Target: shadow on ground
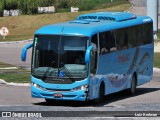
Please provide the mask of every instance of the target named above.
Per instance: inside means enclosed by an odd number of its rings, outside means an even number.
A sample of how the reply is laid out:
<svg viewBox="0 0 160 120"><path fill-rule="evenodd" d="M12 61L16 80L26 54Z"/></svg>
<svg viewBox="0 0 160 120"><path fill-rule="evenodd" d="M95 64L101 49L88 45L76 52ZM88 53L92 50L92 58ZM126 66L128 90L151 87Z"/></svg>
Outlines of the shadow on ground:
<svg viewBox="0 0 160 120"><path fill-rule="evenodd" d="M133 97L142 95L153 92L160 90L160 88L137 88L136 94L133 96L130 95L128 91L128 90L123 91L112 94L105 96L103 101L101 103L97 104L96 104L92 101L87 102L71 101L59 101L53 100L52 103L48 103L44 101L45 102L33 103L34 105L43 106L57 106L72 107L85 107L89 106L87 107L93 106L100 107L110 103L115 102L121 100L122 100Z"/></svg>

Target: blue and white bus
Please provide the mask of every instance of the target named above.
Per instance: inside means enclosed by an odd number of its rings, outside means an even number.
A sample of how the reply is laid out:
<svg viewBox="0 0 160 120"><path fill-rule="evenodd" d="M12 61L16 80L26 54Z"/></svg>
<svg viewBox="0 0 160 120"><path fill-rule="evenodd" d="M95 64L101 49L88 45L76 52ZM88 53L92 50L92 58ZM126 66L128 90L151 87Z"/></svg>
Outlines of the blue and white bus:
<svg viewBox="0 0 160 120"><path fill-rule="evenodd" d="M75 20L51 25L47 25L40 28L35 33L33 44L29 44L23 48L21 57L24 62L26 58L27 49L33 47L31 69L31 96L37 98L44 98L47 102L51 102L53 100L64 100L83 101L94 100L100 102L104 96L113 93L127 89L129 89L131 94L134 94L136 90L136 86L138 86L148 82L152 79L153 73L153 51L154 47L153 36L153 22L151 18L146 16L137 16L131 13L121 12L98 12L94 13L86 14L78 16Z"/></svg>

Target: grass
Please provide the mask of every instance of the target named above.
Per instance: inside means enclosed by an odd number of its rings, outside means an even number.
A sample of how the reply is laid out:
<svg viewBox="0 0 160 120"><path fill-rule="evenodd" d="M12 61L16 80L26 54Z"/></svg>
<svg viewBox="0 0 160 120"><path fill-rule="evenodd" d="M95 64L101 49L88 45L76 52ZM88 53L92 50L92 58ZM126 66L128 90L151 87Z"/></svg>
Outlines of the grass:
<svg viewBox="0 0 160 120"><path fill-rule="evenodd" d="M30 81L30 72L29 71L21 70L17 70L15 71L9 71L0 73L0 79L2 79L6 81L7 82L22 83L29 83Z"/></svg>
<svg viewBox="0 0 160 120"><path fill-rule="evenodd" d="M94 12L101 11L124 11L128 9L131 5L127 2L122 3L122 1L126 1L124 0L120 0L121 2L121 5L120 2L112 2L108 4L107 3L103 5L99 6L98 6L91 11L85 11L74 13L69 12L59 13L50 14L32 15L25 15L10 17L0 17L0 28L4 26L8 28L9 30L9 35L5 38L7 39L3 40L3 38L4 37L0 36L0 41L18 41L29 39L32 39L34 34L34 31L43 26L48 24L52 24L60 22L63 22L75 19L77 16L81 14ZM106 8L103 7L107 6L106 7Z"/></svg>
<svg viewBox="0 0 160 120"><path fill-rule="evenodd" d="M0 62L0 68L10 67L14 67L14 66L6 63Z"/></svg>
<svg viewBox="0 0 160 120"><path fill-rule="evenodd" d="M95 10L105 8L103 9L108 8L115 7L123 5L127 5L129 2L126 0L116 0L116 1L105 3L100 5L93 8ZM123 10L120 9L120 11L123 11L127 9L122 8ZM118 10L117 9L117 11L118 11Z"/></svg>
<svg viewBox="0 0 160 120"><path fill-rule="evenodd" d="M160 30L159 28L157 35L158 38L160 38ZM160 41L160 40L159 39L159 41Z"/></svg>
<svg viewBox="0 0 160 120"><path fill-rule="evenodd" d="M159 68L160 68L160 53L155 53L154 56L154 67Z"/></svg>
<svg viewBox="0 0 160 120"><path fill-rule="evenodd" d="M7 82L23 83L29 83L30 81L30 71L23 69L20 68L16 69L11 69L7 70L2 68L15 67L17 67L6 63L0 62L0 69L1 67L0 72L0 79L2 79L6 81Z"/></svg>

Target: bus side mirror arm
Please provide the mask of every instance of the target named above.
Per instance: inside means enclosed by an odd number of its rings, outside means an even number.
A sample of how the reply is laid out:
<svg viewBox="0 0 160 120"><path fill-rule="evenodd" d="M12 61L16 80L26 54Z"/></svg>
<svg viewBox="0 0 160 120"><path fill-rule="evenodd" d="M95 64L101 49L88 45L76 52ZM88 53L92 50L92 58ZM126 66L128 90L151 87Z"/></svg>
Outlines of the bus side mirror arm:
<svg viewBox="0 0 160 120"><path fill-rule="evenodd" d="M26 61L27 51L29 49L32 47L33 47L33 43L31 44L26 45L22 50L21 57L21 59L22 61Z"/></svg>
<svg viewBox="0 0 160 120"><path fill-rule="evenodd" d="M86 51L85 58L85 62L88 63L90 62L90 59L91 51L93 48L92 44L91 46L88 47Z"/></svg>

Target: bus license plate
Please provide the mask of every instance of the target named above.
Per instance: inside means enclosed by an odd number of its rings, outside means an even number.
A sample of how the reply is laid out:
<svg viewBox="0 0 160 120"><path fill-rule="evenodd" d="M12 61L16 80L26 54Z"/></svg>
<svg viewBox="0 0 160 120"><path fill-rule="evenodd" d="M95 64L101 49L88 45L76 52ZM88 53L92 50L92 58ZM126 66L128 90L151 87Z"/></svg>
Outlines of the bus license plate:
<svg viewBox="0 0 160 120"><path fill-rule="evenodd" d="M56 98L62 98L63 96L63 95L59 93L56 93L52 95Z"/></svg>

